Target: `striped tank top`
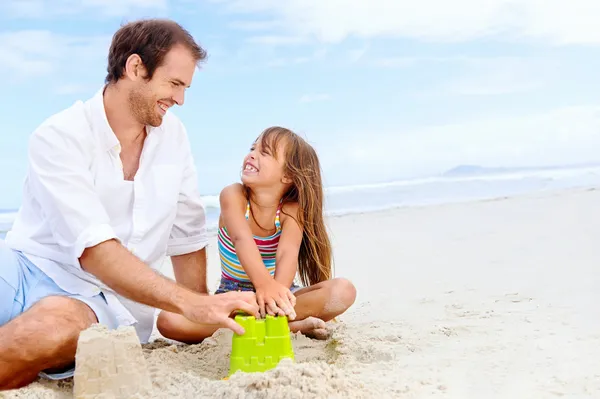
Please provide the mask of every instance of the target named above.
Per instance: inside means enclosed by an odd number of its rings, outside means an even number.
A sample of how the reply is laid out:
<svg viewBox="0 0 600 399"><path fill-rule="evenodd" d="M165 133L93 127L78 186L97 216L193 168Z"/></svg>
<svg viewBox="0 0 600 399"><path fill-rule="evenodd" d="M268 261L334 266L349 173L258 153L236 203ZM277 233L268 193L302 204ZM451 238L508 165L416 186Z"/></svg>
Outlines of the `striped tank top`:
<svg viewBox="0 0 600 399"><path fill-rule="evenodd" d="M233 244L225 226L219 228L218 237L218 246L221 264L222 277L227 279L245 282L250 282L250 280L240 263ZM254 240L257 246L265 266L271 276L275 275L275 266L276 254L281 232L280 213L281 203L276 212L275 223L276 231L273 235L266 237L262 237L254 236ZM250 213L250 202L248 202L245 215L247 221Z"/></svg>

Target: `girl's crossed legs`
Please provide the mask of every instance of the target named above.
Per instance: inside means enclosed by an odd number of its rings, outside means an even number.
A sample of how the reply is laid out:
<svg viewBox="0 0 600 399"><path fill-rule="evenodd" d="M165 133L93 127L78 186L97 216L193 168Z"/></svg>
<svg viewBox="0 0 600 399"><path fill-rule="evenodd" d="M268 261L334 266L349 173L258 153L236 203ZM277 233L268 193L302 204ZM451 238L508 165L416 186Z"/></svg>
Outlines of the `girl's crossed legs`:
<svg viewBox="0 0 600 399"><path fill-rule="evenodd" d="M337 278L330 280L324 281L312 286L298 289L294 293L297 299L295 308L296 314L296 320L288 322L291 332L300 332L307 336L318 339L326 339L329 334L325 322L330 320L343 313L354 303L356 296L356 290L354 286L348 279ZM190 344L195 344L212 335L216 331L215 327L192 322L181 315L164 311L160 312L157 322L157 328L163 337Z"/></svg>

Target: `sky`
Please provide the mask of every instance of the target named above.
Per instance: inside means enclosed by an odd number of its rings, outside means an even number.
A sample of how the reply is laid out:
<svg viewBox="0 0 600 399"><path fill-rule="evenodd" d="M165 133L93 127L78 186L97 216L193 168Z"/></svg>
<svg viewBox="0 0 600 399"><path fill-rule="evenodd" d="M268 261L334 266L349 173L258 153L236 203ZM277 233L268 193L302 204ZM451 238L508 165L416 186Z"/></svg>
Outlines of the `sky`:
<svg viewBox="0 0 600 399"><path fill-rule="evenodd" d="M362 184L438 174L459 164L477 164L490 167L539 166L600 162L600 3L596 0L425 0L206 0L1 0L0 5L0 85L2 89L0 144L0 209L18 208L27 164L26 156L28 136L43 120L80 100L86 100L102 87L106 71L106 57L112 35L123 23L145 17L167 17L184 25L208 53L209 59L197 70L183 106L174 111L187 127L199 173L201 194L214 194L238 179L242 159L255 137L272 124L291 128L314 145L320 157L326 186Z"/></svg>

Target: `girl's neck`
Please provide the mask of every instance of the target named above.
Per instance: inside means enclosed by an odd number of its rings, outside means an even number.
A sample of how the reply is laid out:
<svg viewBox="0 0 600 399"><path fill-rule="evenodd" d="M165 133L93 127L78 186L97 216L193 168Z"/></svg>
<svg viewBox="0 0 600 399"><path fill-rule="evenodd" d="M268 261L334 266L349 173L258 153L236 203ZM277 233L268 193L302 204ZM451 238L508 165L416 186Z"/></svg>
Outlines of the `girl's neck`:
<svg viewBox="0 0 600 399"><path fill-rule="evenodd" d="M276 208L279 204L283 195L283 193L277 191L269 190L252 189L249 201L260 209L266 210Z"/></svg>

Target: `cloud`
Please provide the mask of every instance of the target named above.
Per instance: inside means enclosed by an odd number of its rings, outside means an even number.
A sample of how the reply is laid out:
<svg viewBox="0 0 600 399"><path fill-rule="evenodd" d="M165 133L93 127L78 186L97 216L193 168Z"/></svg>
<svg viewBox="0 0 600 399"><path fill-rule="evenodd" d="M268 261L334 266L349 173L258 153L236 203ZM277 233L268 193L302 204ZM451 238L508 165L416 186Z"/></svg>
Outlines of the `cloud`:
<svg viewBox="0 0 600 399"><path fill-rule="evenodd" d="M243 30L250 31L259 31L270 30L281 26L275 21L234 21L228 24L230 28Z"/></svg>
<svg viewBox="0 0 600 399"><path fill-rule="evenodd" d="M427 95L450 95L473 96L497 95L529 92L543 87L557 75L559 68L559 63L555 60L530 57L490 57L486 58L470 57L433 58L429 62L439 62L459 64L461 72L460 76L442 85L422 94Z"/></svg>
<svg viewBox="0 0 600 399"><path fill-rule="evenodd" d="M457 124L436 125L413 129L376 129L366 132L329 132L331 143L322 138L320 145L324 166L332 175L347 176L347 164L353 164L352 178L358 181L386 180L425 174L436 174L460 164L478 164L486 166L540 166L594 162L600 161L597 149L600 145L600 105L590 105L559 108L518 116L499 115L469 120Z"/></svg>
<svg viewBox="0 0 600 399"><path fill-rule="evenodd" d="M363 38L386 37L404 37L439 42L459 42L489 37L512 41L531 40L560 45L571 44L600 44L600 3L596 0L489 0L485 1L475 0L423 0L419 1L397 0L256 0L251 2L246 0L223 0L216 3L224 4L229 11L243 14L260 15L261 23L268 26L279 26L290 34L314 38L320 41L334 43L342 41L351 36Z"/></svg>
<svg viewBox="0 0 600 399"><path fill-rule="evenodd" d="M331 99L330 95L326 93L319 93L317 94L306 94L302 96L299 100L299 102L304 103L320 102L327 101Z"/></svg>
<svg viewBox="0 0 600 399"><path fill-rule="evenodd" d="M68 83L59 86L55 88L55 93L59 95L69 95L87 93L97 88L98 87L79 83Z"/></svg>
<svg viewBox="0 0 600 399"><path fill-rule="evenodd" d="M6 32L0 33L0 71L9 72L4 74L4 79L14 83L14 79L34 78L49 75L60 70L63 76L76 73L78 69L84 66L96 66L97 62L105 58L110 41L110 37L102 36L77 37L59 34L44 30L22 30L24 31Z"/></svg>
<svg viewBox="0 0 600 399"><path fill-rule="evenodd" d="M347 56L349 61L352 63L356 63L362 60L364 56L365 56L369 49L366 45L365 47L352 49L347 52Z"/></svg>
<svg viewBox="0 0 600 399"><path fill-rule="evenodd" d="M312 57L304 56L306 57L300 56L301 57L287 58L276 58L271 60L266 63L266 66L269 67L275 68L306 63L311 61Z"/></svg>
<svg viewBox="0 0 600 399"><path fill-rule="evenodd" d="M270 60L266 63L266 67L276 68L302 64L317 60L322 59L327 55L327 49L319 49L308 55L304 55L293 57L277 57Z"/></svg>
<svg viewBox="0 0 600 399"><path fill-rule="evenodd" d="M376 58L369 62L369 64L374 66L386 68L394 68L411 66L420 60L416 57L382 57L380 58Z"/></svg>
<svg viewBox="0 0 600 399"><path fill-rule="evenodd" d="M378 68L429 68L438 71L444 71L444 75L449 77L446 82L429 88L418 93L419 97L445 96L449 95L470 96L497 95L527 92L542 88L554 79L559 78L559 70L563 62L554 58L542 57L523 57L501 56L480 57L468 56L391 56L387 57L373 56L366 56L367 49L358 49L349 51L348 58L350 62Z"/></svg>
<svg viewBox="0 0 600 399"><path fill-rule="evenodd" d="M3 0L0 6L0 11L4 14L12 17L31 18L45 18L63 15L74 15L89 12L89 15L98 16L98 14L109 16L119 16L137 10L165 10L167 7L167 0Z"/></svg>
<svg viewBox="0 0 600 399"><path fill-rule="evenodd" d="M543 78L548 74L548 70L536 68L531 61L527 61L519 59L491 59L483 61L482 60L475 65L467 67L467 71L460 79L449 82L439 90L443 93L462 95L496 95L517 93L530 91L542 87L547 79Z"/></svg>
<svg viewBox="0 0 600 399"><path fill-rule="evenodd" d="M246 42L254 44L270 45L274 46L281 45L294 45L306 43L306 39L302 37L296 36L288 36L268 35L263 36L255 36L247 38Z"/></svg>

